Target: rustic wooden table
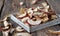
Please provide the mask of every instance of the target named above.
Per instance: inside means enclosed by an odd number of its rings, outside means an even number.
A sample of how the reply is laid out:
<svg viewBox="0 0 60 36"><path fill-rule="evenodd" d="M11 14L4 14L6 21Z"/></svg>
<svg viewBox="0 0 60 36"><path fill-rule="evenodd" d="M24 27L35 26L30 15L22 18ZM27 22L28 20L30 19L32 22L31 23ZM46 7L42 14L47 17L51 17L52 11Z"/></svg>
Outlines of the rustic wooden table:
<svg viewBox="0 0 60 36"><path fill-rule="evenodd" d="M5 0L5 2L4 2L4 8L3 7L2 14L1 14L1 19L3 19L5 16L7 16L8 14L11 14L17 12L19 10L20 7L22 7L22 6L19 6L19 2L20 0ZM57 36L58 35L50 34L50 33L48 33L48 30L59 30L59 26L57 25L56 26L52 26L32 33L33 34L33 36ZM53 0L47 0L48 2L51 3L51 1L53 1ZM25 5L27 1L26 2L23 0L25 2ZM24 8L26 5L23 6ZM54 5L55 7L58 7ZM60 8L58 10L59 11ZM22 0L21 0L22 1ZM53 2L52 2L53 3ZM28 6L28 5L27 6ZM56 8L57 9L57 8Z"/></svg>
<svg viewBox="0 0 60 36"><path fill-rule="evenodd" d="M4 1L2 0L0 0L0 16L1 14L1 13L3 6Z"/></svg>
<svg viewBox="0 0 60 36"><path fill-rule="evenodd" d="M1 8L3 4L3 0L0 0L0 11L1 9Z"/></svg>
<svg viewBox="0 0 60 36"><path fill-rule="evenodd" d="M4 0L0 0L0 17L1 19L1 14L3 7ZM0 32L0 36L2 36L1 30Z"/></svg>

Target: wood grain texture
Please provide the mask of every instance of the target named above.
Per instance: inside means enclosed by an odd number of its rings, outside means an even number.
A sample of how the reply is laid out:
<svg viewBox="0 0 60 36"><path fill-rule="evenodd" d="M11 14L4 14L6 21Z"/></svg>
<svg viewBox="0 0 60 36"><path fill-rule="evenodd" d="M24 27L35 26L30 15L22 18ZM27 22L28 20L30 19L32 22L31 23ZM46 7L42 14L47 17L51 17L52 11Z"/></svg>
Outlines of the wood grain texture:
<svg viewBox="0 0 60 36"><path fill-rule="evenodd" d="M3 4L3 0L0 0L0 19L1 17L1 9ZM0 36L2 36L1 30L0 32Z"/></svg>
<svg viewBox="0 0 60 36"><path fill-rule="evenodd" d="M60 0L47 0L49 4L54 10L57 14L60 14Z"/></svg>
<svg viewBox="0 0 60 36"><path fill-rule="evenodd" d="M5 0L4 7L1 15L1 19L2 19L9 14L11 14L19 11L21 7L25 7L25 5L21 6L18 4L22 1L25 2L25 0L17 0L19 1L15 0ZM24 2L24 4L25 4L25 3Z"/></svg>
<svg viewBox="0 0 60 36"><path fill-rule="evenodd" d="M0 0L0 11L1 9L1 8L3 4L3 0Z"/></svg>
<svg viewBox="0 0 60 36"><path fill-rule="evenodd" d="M58 36L56 34L52 34L47 31L50 30L59 30L59 26L58 25L56 26L52 26L41 30L37 31L37 35L40 36Z"/></svg>
<svg viewBox="0 0 60 36"><path fill-rule="evenodd" d="M3 8L4 0L0 0L0 19L1 17L1 12Z"/></svg>
<svg viewBox="0 0 60 36"><path fill-rule="evenodd" d="M34 7L41 6L41 3L45 2L45 0L39 0L34 4L32 6L31 2L34 0L28 0L30 1L26 0L27 7Z"/></svg>

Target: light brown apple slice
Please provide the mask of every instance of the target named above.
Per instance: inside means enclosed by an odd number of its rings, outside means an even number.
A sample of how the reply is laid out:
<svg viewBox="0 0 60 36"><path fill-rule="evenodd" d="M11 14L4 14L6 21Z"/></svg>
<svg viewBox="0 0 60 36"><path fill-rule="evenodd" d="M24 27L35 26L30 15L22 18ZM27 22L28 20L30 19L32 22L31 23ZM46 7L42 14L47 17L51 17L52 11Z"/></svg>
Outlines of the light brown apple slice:
<svg viewBox="0 0 60 36"><path fill-rule="evenodd" d="M15 30L20 32L25 30L23 29L19 26L18 26L15 28L17 29Z"/></svg>
<svg viewBox="0 0 60 36"><path fill-rule="evenodd" d="M26 12L24 13L19 15L19 16L17 17L22 18L26 16Z"/></svg>
<svg viewBox="0 0 60 36"><path fill-rule="evenodd" d="M26 22L29 18L30 17L23 17L25 18L21 19L22 22Z"/></svg>
<svg viewBox="0 0 60 36"><path fill-rule="evenodd" d="M32 35L26 32L23 32L19 33L15 33L14 36L32 36Z"/></svg>
<svg viewBox="0 0 60 36"><path fill-rule="evenodd" d="M29 8L27 11L29 17L31 18L33 14L33 12L32 8Z"/></svg>
<svg viewBox="0 0 60 36"><path fill-rule="evenodd" d="M38 1L36 0L32 0L31 3L32 4L34 4Z"/></svg>
<svg viewBox="0 0 60 36"><path fill-rule="evenodd" d="M9 31L3 31L2 34L3 32L3 36L8 36L9 34L8 35Z"/></svg>
<svg viewBox="0 0 60 36"><path fill-rule="evenodd" d="M60 34L60 30L58 31L49 30L48 29L49 33L56 34Z"/></svg>
<svg viewBox="0 0 60 36"><path fill-rule="evenodd" d="M43 7L46 7L47 5L46 1L45 3L44 1L42 4Z"/></svg>
<svg viewBox="0 0 60 36"><path fill-rule="evenodd" d="M2 29L9 29L9 26L7 26Z"/></svg>
<svg viewBox="0 0 60 36"><path fill-rule="evenodd" d="M32 19L28 19L27 22L31 25L39 25L41 22L41 20L37 19L39 20L33 21Z"/></svg>
<svg viewBox="0 0 60 36"><path fill-rule="evenodd" d="M18 18L22 18L26 16L27 12L26 14L26 9L25 8L21 8L19 13L17 14L18 16Z"/></svg>
<svg viewBox="0 0 60 36"><path fill-rule="evenodd" d="M46 22L50 19L48 17L43 17L45 18L41 19L44 24Z"/></svg>
<svg viewBox="0 0 60 36"><path fill-rule="evenodd" d="M21 7L24 3L25 2L23 2L18 3L20 4Z"/></svg>
<svg viewBox="0 0 60 36"><path fill-rule="evenodd" d="M8 25L8 22L6 21L3 22L5 27L6 26Z"/></svg>

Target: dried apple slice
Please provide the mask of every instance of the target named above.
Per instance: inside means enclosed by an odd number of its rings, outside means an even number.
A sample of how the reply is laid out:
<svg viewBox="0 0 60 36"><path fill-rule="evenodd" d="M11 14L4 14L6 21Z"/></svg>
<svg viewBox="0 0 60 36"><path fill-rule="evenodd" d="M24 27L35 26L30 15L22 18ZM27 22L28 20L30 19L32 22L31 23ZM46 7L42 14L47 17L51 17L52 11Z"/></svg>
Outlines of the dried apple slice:
<svg viewBox="0 0 60 36"><path fill-rule="evenodd" d="M20 13L18 17L21 18L25 17L27 13L26 14L25 8L21 8L20 11Z"/></svg>
<svg viewBox="0 0 60 36"><path fill-rule="evenodd" d="M24 32L20 32L22 33L14 33L14 35L12 36L33 36L31 34Z"/></svg>
<svg viewBox="0 0 60 36"><path fill-rule="evenodd" d="M26 17L20 20L23 22L26 22L29 18L30 17Z"/></svg>
<svg viewBox="0 0 60 36"><path fill-rule="evenodd" d="M7 26L8 24L8 22L6 21L4 21L4 26Z"/></svg>
<svg viewBox="0 0 60 36"><path fill-rule="evenodd" d="M21 7L24 3L25 2L23 2L18 3L20 4Z"/></svg>
<svg viewBox="0 0 60 36"><path fill-rule="evenodd" d="M9 31L2 31L3 35L4 36L9 36Z"/></svg>
<svg viewBox="0 0 60 36"><path fill-rule="evenodd" d="M15 30L20 32L25 30L23 29L19 26L18 26L15 28L17 29Z"/></svg>
<svg viewBox="0 0 60 36"><path fill-rule="evenodd" d="M29 8L27 11L29 17L31 18L33 14L33 12L32 8Z"/></svg>
<svg viewBox="0 0 60 36"><path fill-rule="evenodd" d="M60 30L58 31L49 30L48 29L49 33L56 34L60 34Z"/></svg>
<svg viewBox="0 0 60 36"><path fill-rule="evenodd" d="M44 24L46 22L50 19L48 17L43 17L45 18L41 19Z"/></svg>
<svg viewBox="0 0 60 36"><path fill-rule="evenodd" d="M38 1L36 0L32 0L31 3L32 4L34 4Z"/></svg>
<svg viewBox="0 0 60 36"><path fill-rule="evenodd" d="M21 14L17 17L22 18L26 16L26 12L23 14Z"/></svg>
<svg viewBox="0 0 60 36"><path fill-rule="evenodd" d="M27 22L31 25L39 25L41 22L42 21L38 19L35 21L31 20L33 19L28 19Z"/></svg>

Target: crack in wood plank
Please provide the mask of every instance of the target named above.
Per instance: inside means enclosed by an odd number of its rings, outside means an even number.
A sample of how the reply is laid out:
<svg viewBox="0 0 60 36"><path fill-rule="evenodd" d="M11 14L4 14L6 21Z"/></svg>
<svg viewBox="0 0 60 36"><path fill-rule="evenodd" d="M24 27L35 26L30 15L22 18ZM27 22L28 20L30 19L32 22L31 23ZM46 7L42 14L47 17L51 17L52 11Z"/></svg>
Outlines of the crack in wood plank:
<svg viewBox="0 0 60 36"><path fill-rule="evenodd" d="M0 0L0 17L1 17L1 13L3 9L5 0ZM0 19L1 19L2 18L0 18Z"/></svg>

